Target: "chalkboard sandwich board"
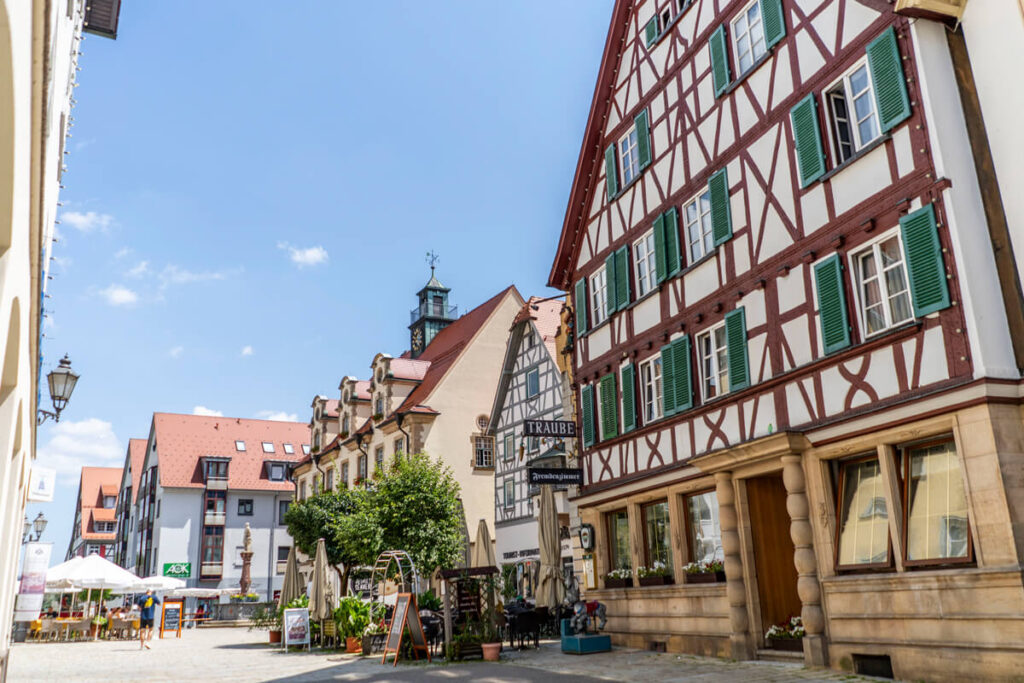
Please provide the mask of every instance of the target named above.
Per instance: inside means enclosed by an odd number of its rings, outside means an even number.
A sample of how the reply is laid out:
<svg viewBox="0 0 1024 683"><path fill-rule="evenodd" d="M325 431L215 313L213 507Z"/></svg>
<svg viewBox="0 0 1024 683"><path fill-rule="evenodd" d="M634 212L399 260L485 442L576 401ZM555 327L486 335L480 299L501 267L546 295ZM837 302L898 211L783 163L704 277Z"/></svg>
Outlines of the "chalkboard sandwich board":
<svg viewBox="0 0 1024 683"><path fill-rule="evenodd" d="M394 665L397 665L398 658L405 632L407 627L411 639L414 657L418 660L420 650L424 652L429 662L431 657L417 609L415 595L411 593L399 593L396 597L396 603L391 622L389 626L381 664L386 662L389 653L393 652L395 656Z"/></svg>
<svg viewBox="0 0 1024 683"><path fill-rule="evenodd" d="M184 600L177 600L165 599L161 606L160 632L159 635L162 639L165 631L170 632L176 632L176 637L181 638L182 619L184 611Z"/></svg>

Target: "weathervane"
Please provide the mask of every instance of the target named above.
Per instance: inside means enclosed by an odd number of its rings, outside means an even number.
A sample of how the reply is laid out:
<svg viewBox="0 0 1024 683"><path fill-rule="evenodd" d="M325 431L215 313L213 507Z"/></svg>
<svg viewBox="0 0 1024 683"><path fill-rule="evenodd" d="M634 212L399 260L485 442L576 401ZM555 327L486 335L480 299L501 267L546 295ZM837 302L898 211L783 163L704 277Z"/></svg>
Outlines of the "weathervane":
<svg viewBox="0 0 1024 683"><path fill-rule="evenodd" d="M426 253L425 261L430 265L433 276L436 265L440 259L439 255L435 252L431 250Z"/></svg>

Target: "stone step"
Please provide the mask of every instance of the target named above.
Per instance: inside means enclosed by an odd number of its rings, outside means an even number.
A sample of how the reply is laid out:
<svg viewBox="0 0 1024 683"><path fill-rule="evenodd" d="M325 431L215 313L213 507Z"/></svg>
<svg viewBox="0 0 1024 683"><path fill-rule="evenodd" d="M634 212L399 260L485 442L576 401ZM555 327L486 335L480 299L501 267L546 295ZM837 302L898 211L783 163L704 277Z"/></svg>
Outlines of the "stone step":
<svg viewBox="0 0 1024 683"><path fill-rule="evenodd" d="M796 663L803 663L804 657L803 652L793 652L771 649L758 649L756 655L758 660L767 661L772 661Z"/></svg>

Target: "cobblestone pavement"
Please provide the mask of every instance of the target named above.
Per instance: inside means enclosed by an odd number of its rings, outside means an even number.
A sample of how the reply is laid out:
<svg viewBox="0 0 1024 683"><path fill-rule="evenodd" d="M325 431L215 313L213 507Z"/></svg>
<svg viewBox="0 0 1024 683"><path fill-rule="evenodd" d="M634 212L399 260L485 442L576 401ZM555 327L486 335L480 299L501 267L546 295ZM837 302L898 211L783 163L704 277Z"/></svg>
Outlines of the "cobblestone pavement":
<svg viewBox="0 0 1024 683"><path fill-rule="evenodd" d="M797 665L768 662L738 662L689 656L619 649L611 653L581 657L561 654L556 642L542 643L540 650L505 651L499 664L472 662L454 664L381 666L379 657L367 658L336 653L282 651L266 645L266 633L238 628L186 630L180 638L154 639L151 651L140 651L137 642L107 641L61 644L15 644L10 664L8 681L168 681L222 680L239 681L306 681L333 680L372 683L394 681L482 681L486 683L585 683L610 680L648 683L679 681L707 683L804 681L809 682L874 680L837 672L805 669Z"/></svg>

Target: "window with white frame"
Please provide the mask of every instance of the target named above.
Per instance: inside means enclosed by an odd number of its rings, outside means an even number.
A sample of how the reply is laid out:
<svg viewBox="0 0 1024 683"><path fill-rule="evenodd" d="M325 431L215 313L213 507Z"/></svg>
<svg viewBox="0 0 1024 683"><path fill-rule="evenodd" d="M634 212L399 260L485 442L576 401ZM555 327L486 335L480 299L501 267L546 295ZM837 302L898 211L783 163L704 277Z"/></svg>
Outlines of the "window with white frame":
<svg viewBox="0 0 1024 683"><path fill-rule="evenodd" d="M504 507L507 508L513 507L515 502L515 490L514 479L509 478L504 481L504 486L503 497Z"/></svg>
<svg viewBox="0 0 1024 683"><path fill-rule="evenodd" d="M393 445L393 451L396 457L404 452L404 445L405 437L399 437L394 440Z"/></svg>
<svg viewBox="0 0 1024 683"><path fill-rule="evenodd" d="M711 211L710 190L706 190L692 199L683 206L684 233L687 241L690 264L698 261L713 250L713 241Z"/></svg>
<svg viewBox="0 0 1024 683"><path fill-rule="evenodd" d="M527 372L526 379L526 394L527 398L532 398L536 396L540 393L539 382L539 368L533 368Z"/></svg>
<svg viewBox="0 0 1024 683"><path fill-rule="evenodd" d="M343 434L348 434L349 430L349 416L346 412L342 419L342 426L341 430Z"/></svg>
<svg viewBox="0 0 1024 683"><path fill-rule="evenodd" d="M536 436L531 436L527 438L527 450L531 453L535 453L540 451L540 437Z"/></svg>
<svg viewBox="0 0 1024 683"><path fill-rule="evenodd" d="M512 460L514 453L514 434L510 432L504 436L504 458L506 462Z"/></svg>
<svg viewBox="0 0 1024 683"><path fill-rule="evenodd" d="M642 403L642 414L644 423L649 423L662 417L663 413L662 390L662 363L660 355L640 363L640 380Z"/></svg>
<svg viewBox="0 0 1024 683"><path fill-rule="evenodd" d="M639 146L637 130L633 125L619 141L618 145L619 157L621 169L623 186L627 185L640 173Z"/></svg>
<svg viewBox="0 0 1024 683"><path fill-rule="evenodd" d="M294 448L292 444L288 443L284 443L283 445L283 449L285 454L294 454Z"/></svg>
<svg viewBox="0 0 1024 683"><path fill-rule="evenodd" d="M478 436L474 438L474 461L475 467L484 468L490 468L494 466L493 451L493 438L485 436Z"/></svg>
<svg viewBox="0 0 1024 683"><path fill-rule="evenodd" d="M880 136L880 130L871 75L866 59L862 60L824 92L830 121L831 141L837 164L843 163Z"/></svg>
<svg viewBox="0 0 1024 683"><path fill-rule="evenodd" d="M857 288L858 313L865 336L869 336L910 320L913 316L907 281L903 250L898 232L893 232L851 255Z"/></svg>
<svg viewBox="0 0 1024 683"><path fill-rule="evenodd" d="M727 339L725 323L720 324L704 332L697 336L697 346L702 395L704 401L729 392Z"/></svg>
<svg viewBox="0 0 1024 683"><path fill-rule="evenodd" d="M637 298L642 297L655 288L657 283L655 240L653 228L636 241L633 245Z"/></svg>
<svg viewBox="0 0 1024 683"><path fill-rule="evenodd" d="M264 453L273 454L275 451L274 443L265 441L261 443L262 447L262 450Z"/></svg>
<svg viewBox="0 0 1024 683"><path fill-rule="evenodd" d="M606 270L604 266L594 273L590 278L591 312L591 326L594 327L604 322L607 317L607 287Z"/></svg>
<svg viewBox="0 0 1024 683"><path fill-rule="evenodd" d="M309 444L302 444L302 446L301 447L304 455L309 455L310 453L310 448Z"/></svg>
<svg viewBox="0 0 1024 683"><path fill-rule="evenodd" d="M236 440L235 443L236 451L241 452L246 452L246 443L242 440Z"/></svg>
<svg viewBox="0 0 1024 683"><path fill-rule="evenodd" d="M270 479L273 481L283 481L285 478L285 465L275 463L270 465Z"/></svg>
<svg viewBox="0 0 1024 683"><path fill-rule="evenodd" d="M382 471L384 466L384 446L378 446L375 451L375 472Z"/></svg>
<svg viewBox="0 0 1024 683"><path fill-rule="evenodd" d="M534 333L532 329L529 329L524 336L523 345L524 350L528 350L534 347L535 341L535 337Z"/></svg>
<svg viewBox="0 0 1024 683"><path fill-rule="evenodd" d="M733 44L738 73L742 74L748 71L760 57L766 53L767 49L763 29L760 5L760 0L753 0L732 23L732 30Z"/></svg>

